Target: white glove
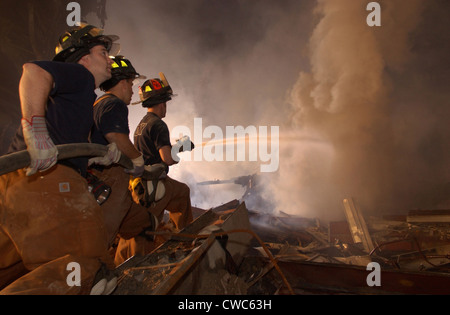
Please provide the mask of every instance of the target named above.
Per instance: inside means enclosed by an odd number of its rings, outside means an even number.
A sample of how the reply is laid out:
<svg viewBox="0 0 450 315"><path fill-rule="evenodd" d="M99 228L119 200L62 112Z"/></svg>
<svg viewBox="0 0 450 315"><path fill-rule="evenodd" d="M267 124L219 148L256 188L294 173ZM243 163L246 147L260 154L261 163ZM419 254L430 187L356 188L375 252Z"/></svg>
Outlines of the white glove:
<svg viewBox="0 0 450 315"><path fill-rule="evenodd" d="M141 154L139 157L131 160L133 164L133 169L125 169L125 171L126 173L131 175L134 177L140 177L143 175L145 168L143 155Z"/></svg>
<svg viewBox="0 0 450 315"><path fill-rule="evenodd" d="M104 157L97 157L89 159L88 164L90 167L92 164L96 164L105 166L109 166L118 162L119 162L121 155L121 153L116 144L117 143L112 143L107 146L108 150Z"/></svg>
<svg viewBox="0 0 450 315"><path fill-rule="evenodd" d="M183 152L192 151L195 147L191 140L189 136L183 136L182 138L178 139L175 145L175 146L179 148L179 152Z"/></svg>
<svg viewBox="0 0 450 315"><path fill-rule="evenodd" d="M32 116L31 122L22 117L22 125L24 138L30 158L30 165L27 170L26 175L29 176L34 174L38 171L42 172L47 170L56 164L57 160L58 150L50 137L47 129L45 117L41 116Z"/></svg>
<svg viewBox="0 0 450 315"><path fill-rule="evenodd" d="M178 139L174 145L172 147L171 153L173 161L179 162L180 159L177 154L181 152L192 151L195 147L191 140L189 136L183 136L182 138Z"/></svg>

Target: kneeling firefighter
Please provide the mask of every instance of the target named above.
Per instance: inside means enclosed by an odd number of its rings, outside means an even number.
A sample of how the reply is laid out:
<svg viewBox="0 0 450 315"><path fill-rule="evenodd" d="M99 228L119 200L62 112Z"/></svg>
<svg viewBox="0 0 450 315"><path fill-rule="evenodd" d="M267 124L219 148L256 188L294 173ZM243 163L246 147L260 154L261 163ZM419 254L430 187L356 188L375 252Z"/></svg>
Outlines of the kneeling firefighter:
<svg viewBox="0 0 450 315"><path fill-rule="evenodd" d="M111 188L111 193L107 199L98 200L101 206L108 235L109 245L114 248L118 238L130 239L149 230L154 231L157 225L156 217L149 212L147 208L133 201L128 187L130 176L139 177L144 173L144 159L142 153L137 150L129 138L128 108L133 94L133 82L137 79L145 79L135 69L129 60L121 56L112 57L112 78L99 86L106 93L98 98L94 105L94 126L90 138L91 142L106 145L115 143L119 155L124 153L133 163L133 169L125 170L117 164L105 167L101 158L90 160L91 167L89 171L90 178L97 178Z"/></svg>
<svg viewBox="0 0 450 315"><path fill-rule="evenodd" d="M170 166L179 163L178 153L184 151L190 151L195 147L187 135L179 140L172 146L170 140L170 133L167 125L162 119L167 115L167 104L172 98L174 94L164 74L160 73L160 78L148 80L140 87L140 99L143 107L147 108L147 113L140 122L134 134L134 145L143 155L146 172L143 177L133 177L130 181L130 188L135 202L143 205L162 222L165 209L169 213L170 221L174 226L174 231L179 231L191 223L193 219L189 187L185 184L175 180L168 176ZM132 243L118 245L123 251L123 260L136 253L145 254L146 248L145 239L139 237L134 239Z"/></svg>

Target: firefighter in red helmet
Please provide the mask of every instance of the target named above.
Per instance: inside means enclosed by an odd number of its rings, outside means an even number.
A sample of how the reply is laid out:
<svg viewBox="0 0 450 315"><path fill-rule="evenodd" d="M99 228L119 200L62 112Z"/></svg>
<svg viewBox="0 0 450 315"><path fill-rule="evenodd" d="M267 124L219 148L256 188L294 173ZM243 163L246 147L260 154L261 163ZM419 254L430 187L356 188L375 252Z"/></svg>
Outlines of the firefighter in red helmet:
<svg viewBox="0 0 450 315"><path fill-rule="evenodd" d="M134 145L143 155L146 169L150 169L156 165L165 165L165 174L161 175L155 180L148 180L135 177L129 182L135 201L145 205L161 222L165 210L169 212L170 223L175 231L179 231L192 222L193 218L190 195L190 189L186 184L176 181L168 176L170 166L178 163L179 159L173 152L178 153L182 148L191 151L194 147L189 138L183 138L184 142L178 141L176 145L171 145L168 125L162 120L167 114L167 103L175 95L164 74L160 72L160 78L148 79L140 88L140 95L142 106L147 108L147 113L138 125L134 135ZM117 253L122 254L122 261L135 254L145 254L148 239L143 234L127 242L120 242ZM116 255L116 264L119 257Z"/></svg>

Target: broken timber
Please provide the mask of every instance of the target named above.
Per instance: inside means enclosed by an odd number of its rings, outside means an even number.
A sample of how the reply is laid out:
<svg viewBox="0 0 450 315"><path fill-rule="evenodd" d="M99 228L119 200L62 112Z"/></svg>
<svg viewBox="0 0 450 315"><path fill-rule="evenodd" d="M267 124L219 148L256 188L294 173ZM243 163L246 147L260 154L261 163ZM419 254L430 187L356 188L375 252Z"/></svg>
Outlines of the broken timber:
<svg viewBox="0 0 450 315"><path fill-rule="evenodd" d="M158 295L175 294L204 294L208 291L215 295L214 288L206 288L207 285L211 285L209 277L221 271L233 273L231 266L239 265L248 249L252 236L244 232L230 233L234 230L251 230L247 210L243 202L234 209L221 207L207 211L183 230L149 254L143 257L134 256L118 267L117 271L121 274L118 286L113 294L118 295L133 294ZM229 233L225 239L217 237L215 233L220 234ZM200 235L210 235L200 241ZM198 239L186 235L199 235ZM237 206L233 202L229 206Z"/></svg>
<svg viewBox="0 0 450 315"><path fill-rule="evenodd" d="M362 243L365 251L370 254L374 248L374 246L366 225L364 218L360 210L356 207L354 202L352 198L344 199L343 202L345 213L353 239L354 243Z"/></svg>

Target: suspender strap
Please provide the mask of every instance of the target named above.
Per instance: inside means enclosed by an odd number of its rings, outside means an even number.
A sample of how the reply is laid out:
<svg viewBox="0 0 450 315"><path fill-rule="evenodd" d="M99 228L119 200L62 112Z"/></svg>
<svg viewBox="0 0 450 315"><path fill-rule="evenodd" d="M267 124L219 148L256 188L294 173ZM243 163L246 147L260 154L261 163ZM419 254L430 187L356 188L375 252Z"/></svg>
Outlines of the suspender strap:
<svg viewBox="0 0 450 315"><path fill-rule="evenodd" d="M110 97L113 97L114 95L108 93L104 95L96 100L93 105L94 107L100 102Z"/></svg>

